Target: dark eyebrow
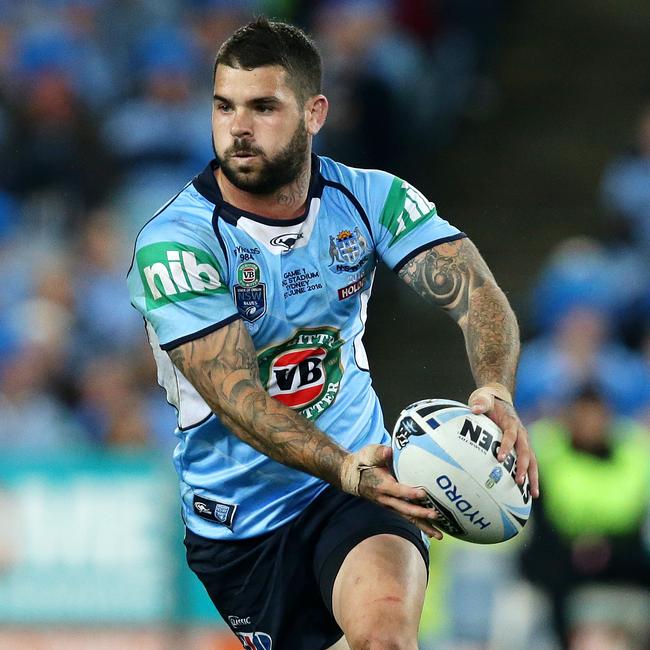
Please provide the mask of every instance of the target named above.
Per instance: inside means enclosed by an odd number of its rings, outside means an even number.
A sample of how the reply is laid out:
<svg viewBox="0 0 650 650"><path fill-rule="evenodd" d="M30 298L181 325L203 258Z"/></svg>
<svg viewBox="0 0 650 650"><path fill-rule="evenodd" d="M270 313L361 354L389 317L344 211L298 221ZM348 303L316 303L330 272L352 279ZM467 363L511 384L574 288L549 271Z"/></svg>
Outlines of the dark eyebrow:
<svg viewBox="0 0 650 650"><path fill-rule="evenodd" d="M250 101L251 104L276 104L280 103L278 99L274 96L266 96L268 97L264 97L256 98Z"/></svg>
<svg viewBox="0 0 650 650"><path fill-rule="evenodd" d="M280 102L277 97L273 96L264 96L249 100L247 103L253 106L260 105L279 104ZM213 100L218 102L222 102L226 104L232 104L231 100L228 99L217 94L214 93Z"/></svg>

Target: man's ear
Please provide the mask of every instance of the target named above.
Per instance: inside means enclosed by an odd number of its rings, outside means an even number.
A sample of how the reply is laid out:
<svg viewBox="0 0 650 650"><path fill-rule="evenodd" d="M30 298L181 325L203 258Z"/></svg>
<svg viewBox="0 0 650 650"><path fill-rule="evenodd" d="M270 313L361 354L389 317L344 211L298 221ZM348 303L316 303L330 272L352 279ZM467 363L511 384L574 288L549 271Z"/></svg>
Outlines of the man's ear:
<svg viewBox="0 0 650 650"><path fill-rule="evenodd" d="M312 96L305 104L305 113L306 127L308 134L314 136L321 130L326 120L329 105L327 99L323 94Z"/></svg>

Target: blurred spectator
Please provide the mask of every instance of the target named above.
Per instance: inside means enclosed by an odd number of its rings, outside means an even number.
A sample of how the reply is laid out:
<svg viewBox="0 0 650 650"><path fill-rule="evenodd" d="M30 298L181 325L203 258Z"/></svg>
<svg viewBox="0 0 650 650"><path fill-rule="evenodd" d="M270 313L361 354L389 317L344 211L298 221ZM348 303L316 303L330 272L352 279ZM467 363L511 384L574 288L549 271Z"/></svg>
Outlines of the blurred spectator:
<svg viewBox="0 0 650 650"><path fill-rule="evenodd" d="M315 15L315 35L321 48L324 62L324 93L329 96L331 104L327 125L318 141L319 150L333 157L346 159L351 165L384 167L395 171L399 161L398 142L401 134L400 125L406 131L409 114L403 121L398 119L397 96L378 60L384 44L389 48L394 42L396 62L400 60L400 53L408 54L400 48L394 24L389 23L391 3L386 0L334 0L330 2L323 2ZM409 79L418 74L418 68L405 69L404 83L409 84Z"/></svg>
<svg viewBox="0 0 650 650"><path fill-rule="evenodd" d="M615 232L621 239L639 250L649 263L650 237L650 105L646 105L642 110L638 121L635 144L630 152L609 164L604 173L601 183L601 195L602 201L613 223Z"/></svg>
<svg viewBox="0 0 650 650"><path fill-rule="evenodd" d="M195 72L200 81L201 85L204 85L213 66L218 46L234 31L240 26L251 20L258 9L259 4L253 0L192 0L189 4L188 16L192 34L192 40L197 49L198 60ZM280 16L283 12L271 11L267 15Z"/></svg>
<svg viewBox="0 0 650 650"><path fill-rule="evenodd" d="M71 412L57 396L52 386L54 378L47 350L37 345L27 345L17 349L11 354L4 357L0 369L0 447L4 450L18 450L38 454L62 449L73 450L82 448L85 440L85 433Z"/></svg>
<svg viewBox="0 0 650 650"><path fill-rule="evenodd" d="M116 215L106 208L100 208L90 214L80 230L74 266L74 290L76 299L75 322L75 358L78 363L92 356L125 350L141 341L143 334L143 321L130 305L123 275L130 262L131 246L124 239L116 226L118 221Z"/></svg>
<svg viewBox="0 0 650 650"><path fill-rule="evenodd" d="M12 196L7 193L0 191L0 274L4 282L4 289L0 296L0 358L11 350L16 341L16 334L12 327L9 317L9 308L26 294L25 288L29 281L25 272L25 266L19 263L22 256L18 240L19 226L19 204Z"/></svg>
<svg viewBox="0 0 650 650"><path fill-rule="evenodd" d="M528 578L547 592L553 603L556 628L566 647L574 648L601 647L584 645L584 638L595 621L587 622L578 589L585 586L636 586L647 604L650 594L650 549L643 537L643 529L650 515L650 433L632 421L616 417L608 405L606 398L595 385L584 385L555 418L539 421L530 426L540 466L542 497L534 512L534 534L522 557L523 571ZM616 611L609 607L610 620L603 616L598 623L627 632L623 645L603 645L602 649L628 648L646 648L647 637L639 637L638 622L626 631L625 608L619 608L619 620L615 621ZM646 609L641 622L645 634L649 633ZM569 642L572 625L576 634L573 645Z"/></svg>
<svg viewBox="0 0 650 650"><path fill-rule="evenodd" d="M594 306L577 303L565 311L553 331L529 342L523 347L517 377L516 404L523 419L527 421L554 414L566 405L578 388L586 382L594 382L608 399L614 412L619 415L637 416L650 406L650 374L640 355L611 338L609 314L604 310Z"/></svg>
<svg viewBox="0 0 650 650"><path fill-rule="evenodd" d="M193 94L193 76L196 53L186 34L177 28L167 27L151 30L143 37L136 54L136 75L141 81L138 95L119 106L104 122L104 141L117 161L121 174L121 188L119 202L130 228L129 235L133 235L156 208L169 198L170 188L180 188L213 156L210 135L211 94L207 90L202 98ZM204 74L209 77L209 69Z"/></svg>
<svg viewBox="0 0 650 650"><path fill-rule="evenodd" d="M533 289L532 324L537 332L544 333L553 330L569 309L578 304L592 308L608 314L615 328L624 322L644 291L644 267L635 260L608 250L594 239L586 236L567 238L558 245L543 268Z"/></svg>
<svg viewBox="0 0 650 650"><path fill-rule="evenodd" d="M11 135L8 146L12 152L11 163L3 172L6 187L25 202L26 226L54 237L66 236L83 211L106 195L111 189L112 167L100 140L97 123L82 100L76 95L70 79L62 69L52 68L43 60L43 67L39 66L24 78L16 102L17 108L12 116Z"/></svg>
<svg viewBox="0 0 650 650"><path fill-rule="evenodd" d="M91 434L93 442L102 446L133 448L144 447L150 444L150 431L149 426L135 379L135 369L124 356L97 356L87 363L79 378L80 399L78 413L80 419Z"/></svg>
<svg viewBox="0 0 650 650"><path fill-rule="evenodd" d="M603 586L579 588L569 597L567 609L568 619L568 627L570 631L570 650L646 650L650 641L650 627L647 614L650 609L650 594L647 589L627 586Z"/></svg>

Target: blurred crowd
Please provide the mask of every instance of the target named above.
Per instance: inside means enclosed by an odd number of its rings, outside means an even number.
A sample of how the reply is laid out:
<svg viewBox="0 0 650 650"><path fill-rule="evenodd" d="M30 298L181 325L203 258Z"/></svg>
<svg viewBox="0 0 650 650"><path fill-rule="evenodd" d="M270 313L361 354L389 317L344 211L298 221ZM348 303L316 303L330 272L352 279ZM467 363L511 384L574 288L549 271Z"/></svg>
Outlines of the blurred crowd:
<svg viewBox="0 0 650 650"><path fill-rule="evenodd" d="M461 120L491 103L489 62L497 30L508 10L507 0L321 0L21 0L0 0L0 271L5 289L0 297L0 447L48 450L80 446L173 446L174 414L154 385L154 372L140 319L128 303L124 280L135 234L154 211L204 167L213 154L210 135L212 61L219 45L234 29L259 13L296 22L311 31L322 49L325 62L324 89L333 101L328 126L316 144L318 150L356 165L384 167L404 175L449 141Z"/></svg>
<svg viewBox="0 0 650 650"><path fill-rule="evenodd" d="M563 647L573 650L640 649L650 647L650 467L650 104L641 108L638 120L631 132L632 147L612 159L603 170L599 198L600 223L593 224L600 237L580 236L561 242L543 268L531 293L534 337L523 346L517 384L517 407L528 425L540 465L542 497L536 507L532 534L521 556L521 572L548 597L551 607L550 619Z"/></svg>
<svg viewBox="0 0 650 650"><path fill-rule="evenodd" d="M490 113L499 94L490 73L496 38L512 6L510 0L9 0L0 0L0 277L0 449L48 452L84 448L173 448L175 417L155 383L155 370L140 317L129 304L125 281L134 235L155 210L204 167L213 154L210 140L211 70L215 51L227 34L259 12L298 23L313 33L325 57L324 89L333 104L327 126L314 145L318 151L353 165L379 167L410 178L453 139L464 120ZM594 231L561 243L549 258L531 290L531 338L524 344L518 378L517 405L539 450L543 495L533 534L522 565L528 579L549 594L558 636L573 634L572 648L618 647L578 634L586 613L601 610L613 616L621 594L583 591L594 584L637 585L640 612L647 611L650 489L649 451L650 401L650 105L641 111L630 150L613 159L603 170L599 201L602 220ZM595 498L599 488L618 499ZM631 605L619 617L633 616Z"/></svg>
<svg viewBox="0 0 650 650"><path fill-rule="evenodd" d="M641 108L637 124L630 129L631 149L613 158L603 171L600 189L598 218L594 219L593 231L598 237L589 233L562 241L551 255L532 289L531 304L533 339L527 344L521 357L517 386L518 407L527 422L556 412L588 383L596 385L616 415L640 419L650 426L650 104Z"/></svg>

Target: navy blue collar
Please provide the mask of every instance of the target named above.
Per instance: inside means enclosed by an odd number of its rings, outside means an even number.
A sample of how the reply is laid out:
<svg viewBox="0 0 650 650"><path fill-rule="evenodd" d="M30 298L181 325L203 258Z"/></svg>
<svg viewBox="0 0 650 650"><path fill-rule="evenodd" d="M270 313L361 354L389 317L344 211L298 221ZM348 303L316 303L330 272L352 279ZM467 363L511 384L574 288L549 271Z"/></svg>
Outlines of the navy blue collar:
<svg viewBox="0 0 650 650"><path fill-rule="evenodd" d="M235 224L238 219L243 216L266 225L295 225L304 221L308 213L312 198L319 198L322 194L324 185L320 170L320 160L318 156L312 153L311 158L311 174L305 213L290 220L284 220L270 218L243 210L224 201L221 191L216 180L214 172L219 166L219 159L213 159L200 174L193 179L192 184L201 195L216 206L215 211L227 221Z"/></svg>

